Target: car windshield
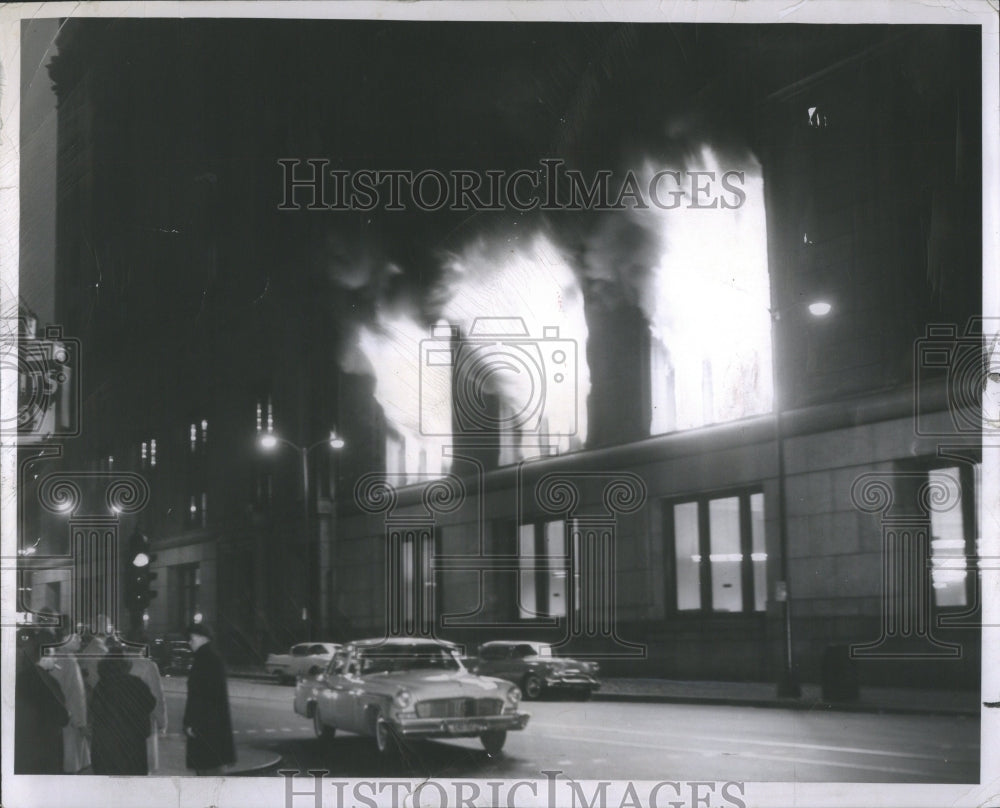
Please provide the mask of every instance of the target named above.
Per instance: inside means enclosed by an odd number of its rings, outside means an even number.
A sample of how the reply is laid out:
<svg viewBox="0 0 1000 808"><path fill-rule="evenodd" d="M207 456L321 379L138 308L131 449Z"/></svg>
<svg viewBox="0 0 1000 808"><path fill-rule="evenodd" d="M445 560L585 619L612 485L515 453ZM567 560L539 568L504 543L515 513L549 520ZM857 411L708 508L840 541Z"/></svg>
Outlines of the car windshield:
<svg viewBox="0 0 1000 808"><path fill-rule="evenodd" d="M359 657L361 664L360 671L362 675L413 670L434 670L457 671L462 667L451 649L447 647L429 643L414 645L388 645L366 649L360 652Z"/></svg>

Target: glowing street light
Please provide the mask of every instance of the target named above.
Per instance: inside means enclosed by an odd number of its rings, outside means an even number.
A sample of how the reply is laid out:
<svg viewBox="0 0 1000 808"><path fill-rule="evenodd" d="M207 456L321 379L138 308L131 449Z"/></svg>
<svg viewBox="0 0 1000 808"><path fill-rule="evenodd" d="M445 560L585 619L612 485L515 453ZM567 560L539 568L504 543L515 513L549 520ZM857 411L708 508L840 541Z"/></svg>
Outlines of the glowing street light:
<svg viewBox="0 0 1000 808"><path fill-rule="evenodd" d="M311 451L326 443L334 452L344 448L345 440L334 430L330 431L329 436L308 446L301 446L273 433L269 424L266 431L258 426L258 444L264 451L272 451L281 443L298 452L301 458L301 475L303 498L302 518L303 529L309 542L310 514L309 510L310 482L308 456ZM326 568L328 564L324 559L323 544L319 548L319 574L320 578L318 611L321 621L325 620L327 595L326 588ZM330 493L334 506L331 510L331 514L335 514L335 490Z"/></svg>
<svg viewBox="0 0 1000 808"><path fill-rule="evenodd" d="M783 605L784 629L784 668L777 686L778 697L800 697L801 690L795 674L793 661L791 604L787 516L786 474L784 452L783 412L785 404L778 390L777 377L780 369L777 324L781 319L782 307L771 308L772 324L771 346L772 360L772 376L774 389L773 406L777 451L778 515L778 539L780 550L780 581L777 598ZM827 317L833 309L832 304L822 299L809 303L807 307L810 315L815 318Z"/></svg>

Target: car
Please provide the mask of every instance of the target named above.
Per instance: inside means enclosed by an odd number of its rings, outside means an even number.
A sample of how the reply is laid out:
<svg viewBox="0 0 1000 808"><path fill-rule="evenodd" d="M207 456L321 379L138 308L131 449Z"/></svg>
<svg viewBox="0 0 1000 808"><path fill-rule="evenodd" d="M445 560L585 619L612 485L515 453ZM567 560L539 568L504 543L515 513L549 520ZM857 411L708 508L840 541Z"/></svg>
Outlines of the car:
<svg viewBox="0 0 1000 808"><path fill-rule="evenodd" d="M499 755L505 743L508 731L524 729L531 716L519 710L521 695L519 688L505 680L474 675L461 664L457 646L437 639L384 638L355 641L344 646L321 675L297 682L294 712L311 719L316 737L328 740L339 730L373 737L379 752L389 758L399 751L399 745L411 739L478 737L489 755Z"/></svg>
<svg viewBox="0 0 1000 808"><path fill-rule="evenodd" d="M505 679L519 685L526 700L539 699L546 691L560 691L576 693L585 700L595 691L600 689L598 663L556 656L551 646L543 643L522 641L490 641L480 646L477 658L472 667L476 673Z"/></svg>
<svg viewBox="0 0 1000 808"><path fill-rule="evenodd" d="M275 677L280 681L293 681L301 676L313 676L324 670L339 648L339 644L324 642L307 642L293 645L287 654L270 654L265 663L265 670L268 675Z"/></svg>
<svg viewBox="0 0 1000 808"><path fill-rule="evenodd" d="M193 652L190 645L186 640L163 638L155 640L150 650L150 656L156 664L161 674L186 674L190 671L193 660Z"/></svg>

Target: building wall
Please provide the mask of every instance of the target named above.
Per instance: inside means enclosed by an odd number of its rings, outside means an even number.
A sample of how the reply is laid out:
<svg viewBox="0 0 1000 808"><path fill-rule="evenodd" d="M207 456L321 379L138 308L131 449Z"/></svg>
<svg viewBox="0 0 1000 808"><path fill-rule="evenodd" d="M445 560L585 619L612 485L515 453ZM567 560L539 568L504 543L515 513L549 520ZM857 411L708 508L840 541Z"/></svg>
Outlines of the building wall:
<svg viewBox="0 0 1000 808"><path fill-rule="evenodd" d="M773 418L760 418L605 450L554 458L523 465L522 507L517 504L515 469L505 469L486 475L484 496L465 478L467 494L454 512L434 514L438 554L463 557L475 568L479 547L494 548L511 525L547 518L530 499L533 488L550 472L577 481L580 494L577 516L595 515L603 510L601 480L626 469L646 484L646 503L635 512L618 516L615 527L614 577L616 586L614 623L618 638L572 636L567 648L602 654L620 642L646 644L647 658L608 659L604 670L621 674L718 679L774 679L782 668L785 636L780 587L782 579L776 444ZM826 429L798 418L786 419L791 435L785 438L788 586L791 598L793 659L796 672L808 681L819 681L824 651L831 645L870 643L879 639L888 608L882 574L883 555L882 514L863 512L852 499L852 487L862 474L881 473L896 488L893 475L901 470L937 464L935 440L915 438L912 418L897 412L897 416L840 426L835 415L826 416ZM759 489L765 501L766 605L762 611L731 613L677 611L672 582L673 548L666 522L672 502L711 493L720 495ZM415 524L427 514L417 486L397 491L398 501L387 522L380 514L343 515L338 523L339 572L335 589L339 607L348 614L358 635L384 633L387 622L387 530ZM468 570L439 572L435 579L435 605L440 635L472 645L496 637L520 636L552 641L567 637L565 620L550 628L539 621L510 619L515 572ZM931 627L930 633L942 642L962 644L961 659L901 660L859 659L862 681L973 686L978 679L979 631ZM949 413L938 413L936 423L944 427ZM909 648L919 646L918 638L910 637Z"/></svg>
<svg viewBox="0 0 1000 808"><path fill-rule="evenodd" d="M179 568L188 565L197 565L199 584L197 594L197 607L208 624L217 627L218 618L216 545L214 541L204 539L187 543L177 543L176 538L170 546L159 545L156 549L157 557L150 569L158 575L152 586L158 594L150 603L148 610L150 618L148 632L153 638L181 631L194 614L188 615L185 621L180 620L177 613L175 577Z"/></svg>

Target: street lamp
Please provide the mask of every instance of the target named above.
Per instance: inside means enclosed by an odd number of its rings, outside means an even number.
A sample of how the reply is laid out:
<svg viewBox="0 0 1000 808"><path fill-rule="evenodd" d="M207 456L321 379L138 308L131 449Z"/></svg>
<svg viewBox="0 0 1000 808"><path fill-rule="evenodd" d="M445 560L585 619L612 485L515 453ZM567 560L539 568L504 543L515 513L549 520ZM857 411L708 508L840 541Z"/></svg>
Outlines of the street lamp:
<svg viewBox="0 0 1000 808"><path fill-rule="evenodd" d="M325 444L335 451L343 449L345 445L344 439L334 430L330 431L329 436L307 446L302 446L276 435L269 428L265 431L258 430L258 444L264 451L273 451L280 443L298 452L301 459L301 477L303 497L302 518L307 544L311 544L309 515L310 481L308 458L310 452ZM326 580L329 563L328 554L324 553L324 543L317 538L319 550L319 591L318 604L313 607L318 609L322 628L325 624L327 602ZM335 487L330 495L335 501ZM315 626L315 615L309 625ZM335 515L335 505L330 511Z"/></svg>
<svg viewBox="0 0 1000 808"><path fill-rule="evenodd" d="M778 499L778 534L780 553L780 587L775 597L783 603L784 631L784 666L777 685L777 696L796 698L801 697L801 690L793 665L791 597L789 581L786 480L782 418L784 401L779 392L778 378L778 339L776 324L781 320L782 308L771 308L772 327L771 342L773 403L777 457ZM824 318L832 312L832 304L824 300L817 300L806 305L810 315L815 318Z"/></svg>

